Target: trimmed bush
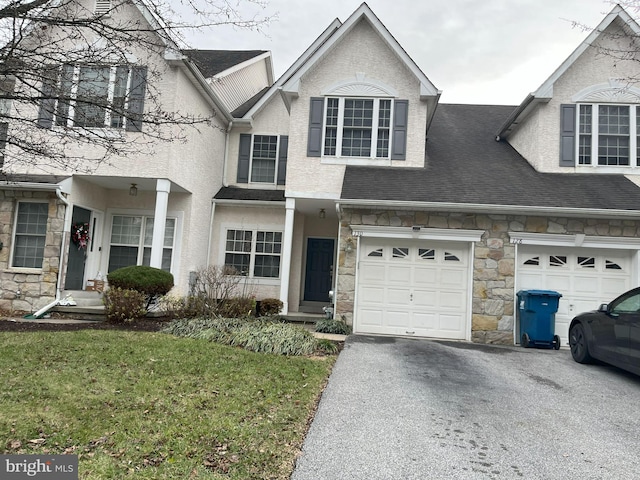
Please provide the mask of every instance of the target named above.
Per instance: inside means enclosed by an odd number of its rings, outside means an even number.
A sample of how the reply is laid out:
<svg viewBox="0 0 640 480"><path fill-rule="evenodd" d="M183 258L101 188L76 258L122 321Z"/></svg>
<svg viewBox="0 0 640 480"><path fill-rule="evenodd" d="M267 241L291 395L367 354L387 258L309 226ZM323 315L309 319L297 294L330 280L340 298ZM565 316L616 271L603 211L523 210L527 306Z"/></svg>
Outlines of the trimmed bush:
<svg viewBox="0 0 640 480"><path fill-rule="evenodd" d="M352 332L351 327L341 320L331 319L322 319L316 322L315 331L320 333L324 333L344 335L348 335Z"/></svg>
<svg viewBox="0 0 640 480"><path fill-rule="evenodd" d="M218 315L225 317L249 317L255 314L256 302L253 297L240 296L226 299L225 301L218 306Z"/></svg>
<svg viewBox="0 0 640 480"><path fill-rule="evenodd" d="M139 265L119 268L107 275L108 282L110 287L118 287L124 289L135 290L148 296L154 297L165 295L174 287L174 279L172 274L163 270L151 267Z"/></svg>
<svg viewBox="0 0 640 480"><path fill-rule="evenodd" d="M103 299L105 306L105 313L109 321L117 323L122 323L127 321L139 319L146 315L145 300L145 295L137 291L117 287L109 288L104 294Z"/></svg>
<svg viewBox="0 0 640 480"><path fill-rule="evenodd" d="M265 316L278 315L283 307L283 302L276 298L265 298L259 302L260 307L259 312L261 316Z"/></svg>

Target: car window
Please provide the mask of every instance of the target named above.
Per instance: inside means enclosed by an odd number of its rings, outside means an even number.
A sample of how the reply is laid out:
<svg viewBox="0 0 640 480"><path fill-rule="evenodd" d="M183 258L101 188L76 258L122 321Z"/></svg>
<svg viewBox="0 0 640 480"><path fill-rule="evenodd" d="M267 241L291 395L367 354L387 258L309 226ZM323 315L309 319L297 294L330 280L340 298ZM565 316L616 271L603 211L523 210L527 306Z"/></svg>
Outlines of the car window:
<svg viewBox="0 0 640 480"><path fill-rule="evenodd" d="M622 299L611 307L611 312L618 313L623 313L636 312L640 311L640 293L638 293Z"/></svg>

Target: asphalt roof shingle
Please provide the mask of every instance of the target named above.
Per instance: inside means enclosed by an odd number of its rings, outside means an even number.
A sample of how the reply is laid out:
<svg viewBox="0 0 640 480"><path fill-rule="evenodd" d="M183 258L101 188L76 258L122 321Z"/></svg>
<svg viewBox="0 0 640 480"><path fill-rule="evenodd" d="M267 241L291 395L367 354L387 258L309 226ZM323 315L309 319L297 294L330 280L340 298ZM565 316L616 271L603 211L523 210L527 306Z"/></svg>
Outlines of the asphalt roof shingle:
<svg viewBox="0 0 640 480"><path fill-rule="evenodd" d="M441 104L438 108L428 134L425 168L347 167L343 184L342 198L353 200L379 200L409 202L435 202L464 204L626 210L640 210L640 188L622 175L539 173L508 143L495 141L495 133L515 107L510 106L456 105Z"/></svg>
<svg viewBox="0 0 640 480"><path fill-rule="evenodd" d="M284 192L283 190L265 190L251 189L232 187L222 187L214 197L217 200L231 200L252 201L283 202L285 201Z"/></svg>
<svg viewBox="0 0 640 480"><path fill-rule="evenodd" d="M225 50L184 50L183 53L189 57L194 62L205 78L210 78L234 66L263 54L267 51L259 50L241 51Z"/></svg>

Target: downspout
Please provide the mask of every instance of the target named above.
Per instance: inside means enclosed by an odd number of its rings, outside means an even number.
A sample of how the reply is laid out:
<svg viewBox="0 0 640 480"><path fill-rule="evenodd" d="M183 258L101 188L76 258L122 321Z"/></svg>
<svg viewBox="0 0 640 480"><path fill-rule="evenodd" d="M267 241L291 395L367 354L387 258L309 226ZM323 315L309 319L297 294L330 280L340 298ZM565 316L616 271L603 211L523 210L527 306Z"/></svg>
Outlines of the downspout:
<svg viewBox="0 0 640 480"><path fill-rule="evenodd" d="M230 137L230 133L233 126L233 121L230 121L228 125L227 129L225 133L225 149L224 153L222 179L222 183L224 187L228 187L229 183L227 179L227 168L229 149Z"/></svg>
<svg viewBox="0 0 640 480"><path fill-rule="evenodd" d="M35 313L23 316L26 319L40 319L48 311L59 304L62 296L62 270L66 253L64 250L66 243L71 217L71 209L69 203L66 198L63 197L60 187L55 189L57 198L65 205L65 215L64 219L60 254L58 270L58 274L55 299L50 303L46 305L36 312Z"/></svg>
<svg viewBox="0 0 640 480"><path fill-rule="evenodd" d="M214 217L216 205L215 199L212 197L211 204L211 208L209 228L208 239L208 245L207 254L206 267L210 266L211 250L213 238L213 234L212 230L214 221Z"/></svg>

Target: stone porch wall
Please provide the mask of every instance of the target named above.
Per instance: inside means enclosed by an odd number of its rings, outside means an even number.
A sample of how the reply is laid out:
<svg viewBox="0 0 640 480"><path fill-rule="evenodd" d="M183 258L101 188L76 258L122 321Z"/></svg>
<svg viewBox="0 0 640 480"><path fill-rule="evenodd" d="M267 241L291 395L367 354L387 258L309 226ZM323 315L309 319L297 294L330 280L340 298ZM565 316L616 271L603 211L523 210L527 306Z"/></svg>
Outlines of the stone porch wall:
<svg viewBox="0 0 640 480"><path fill-rule="evenodd" d="M33 312L55 299L62 239L62 233L64 226L65 205L57 199L55 193L49 192L34 192L18 190L0 190L0 242L4 243L0 254L0 310ZM12 269L9 265L12 247L15 214L18 202L24 199L40 199L48 201L49 207L43 264L42 269Z"/></svg>
<svg viewBox="0 0 640 480"><path fill-rule="evenodd" d="M640 236L640 221L523 216L511 215L493 215L352 209L342 210L338 271L338 284L336 302L336 316L352 324L355 293L355 277L357 252L344 253L345 240L351 235L350 225L365 225L403 227L419 226L429 228L484 230L481 241L475 243L473 266L472 341L480 343L513 344L515 281L515 246L510 243L508 232L519 232L565 234L583 234L595 236L636 237Z"/></svg>

